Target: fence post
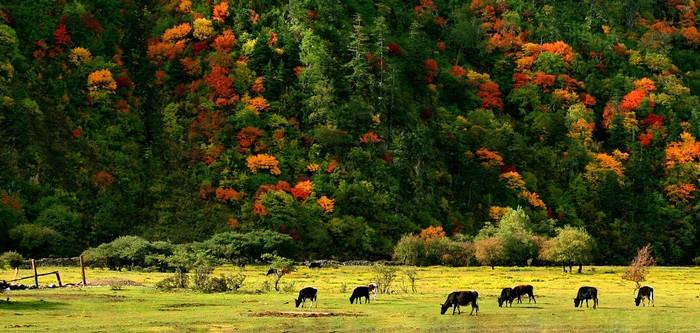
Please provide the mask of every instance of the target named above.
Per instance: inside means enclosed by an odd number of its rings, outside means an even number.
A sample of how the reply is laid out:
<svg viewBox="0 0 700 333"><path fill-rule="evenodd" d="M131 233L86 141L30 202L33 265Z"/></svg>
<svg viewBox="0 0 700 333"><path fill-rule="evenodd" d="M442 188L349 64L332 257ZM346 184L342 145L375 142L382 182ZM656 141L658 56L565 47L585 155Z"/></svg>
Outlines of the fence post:
<svg viewBox="0 0 700 333"><path fill-rule="evenodd" d="M58 271L55 272L58 283L58 286L61 287L62 287L62 282Z"/></svg>
<svg viewBox="0 0 700 333"><path fill-rule="evenodd" d="M84 287L87 286L85 272L85 268L83 255L80 255L79 260L81 269L82 283Z"/></svg>
<svg viewBox="0 0 700 333"><path fill-rule="evenodd" d="M33 271L34 276L35 286L37 288L39 287L38 280L37 270L36 266L35 259L31 259L31 263Z"/></svg>

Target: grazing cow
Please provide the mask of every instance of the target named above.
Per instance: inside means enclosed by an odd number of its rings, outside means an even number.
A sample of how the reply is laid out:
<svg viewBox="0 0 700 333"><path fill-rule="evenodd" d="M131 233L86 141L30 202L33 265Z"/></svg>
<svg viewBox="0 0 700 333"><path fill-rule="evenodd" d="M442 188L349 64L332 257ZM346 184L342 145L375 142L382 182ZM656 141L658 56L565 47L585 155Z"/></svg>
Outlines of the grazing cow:
<svg viewBox="0 0 700 333"><path fill-rule="evenodd" d="M534 294L534 289L532 285L519 285L513 288L513 290L514 296L517 297L518 303L522 303L521 298L521 296L526 295L528 295L528 302L529 304L532 300L536 304L536 300Z"/></svg>
<svg viewBox="0 0 700 333"><path fill-rule="evenodd" d="M273 275L278 275L276 274L284 275L289 273L289 271L287 268L283 268L280 270L273 268L271 268L267 271L266 276Z"/></svg>
<svg viewBox="0 0 700 333"><path fill-rule="evenodd" d="M372 282L373 283L369 283L368 286L371 298L373 298L376 302L378 295L378 286L376 283Z"/></svg>
<svg viewBox="0 0 700 333"><path fill-rule="evenodd" d="M364 297L367 303L371 302L370 301L370 291L368 286L360 286L355 288L349 300L352 305L357 298L359 304L362 304L362 299L360 298Z"/></svg>
<svg viewBox="0 0 700 333"><path fill-rule="evenodd" d="M9 291L10 289L10 284L9 284L4 280L0 280L0 293L4 293L5 291ZM10 300L8 296L5 301L9 303Z"/></svg>
<svg viewBox="0 0 700 333"><path fill-rule="evenodd" d="M441 309L440 313L444 315L449 307L453 307L453 316L456 309L460 315L461 314L460 305L464 305L465 306L471 304L472 308L470 315L476 311L477 316L479 307L477 303L478 296L478 292L474 291L456 291L449 294L444 304L441 304Z"/></svg>
<svg viewBox="0 0 700 333"><path fill-rule="evenodd" d="M582 308L583 299L586 301L586 305L588 308L588 300L591 299L594 301L593 308L596 309L598 304L597 289L594 287L585 286L580 288L579 289L576 298L574 298L574 303L575 307L579 307L580 304Z"/></svg>
<svg viewBox="0 0 700 333"><path fill-rule="evenodd" d="M321 263L319 262L311 262L308 267L312 269L315 268L319 268L320 270L321 266Z"/></svg>
<svg viewBox="0 0 700 333"><path fill-rule="evenodd" d="M645 306L644 301L645 297L651 305L654 306L654 289L650 286L644 286L639 289L639 290L635 299L635 302L636 306L640 306L640 302L644 307Z"/></svg>
<svg viewBox="0 0 700 333"><path fill-rule="evenodd" d="M498 301L499 307L502 307L503 303L505 303L507 308L509 304L512 308L512 303L515 298L516 298L515 293L514 293L512 288L503 288L501 294L498 298Z"/></svg>
<svg viewBox="0 0 700 333"><path fill-rule="evenodd" d="M297 308L301 305L303 309L306 300L309 299L311 302L310 308L312 306L316 306L317 294L318 289L311 287L305 287L299 291L299 295L295 302Z"/></svg>

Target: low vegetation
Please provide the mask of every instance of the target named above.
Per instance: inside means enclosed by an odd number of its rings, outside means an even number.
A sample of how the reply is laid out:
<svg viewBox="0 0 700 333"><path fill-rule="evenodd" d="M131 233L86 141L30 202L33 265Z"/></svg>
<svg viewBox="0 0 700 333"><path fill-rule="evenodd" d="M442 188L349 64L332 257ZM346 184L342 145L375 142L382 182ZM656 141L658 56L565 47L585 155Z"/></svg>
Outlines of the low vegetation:
<svg viewBox="0 0 700 333"><path fill-rule="evenodd" d="M138 332L150 331L167 332L239 332L280 331L295 332L324 331L351 332L366 330L393 331L421 331L478 330L482 332L501 332L516 329L553 332L586 331L604 332L657 331L695 331L700 325L697 281L700 277L700 268L650 267L646 283L654 286L656 294L655 307L636 307L630 286L620 279L626 267L585 267L582 274L564 274L559 268L523 267L474 267L462 268L440 267L398 267L394 282L398 286L407 283L404 271L414 270L418 275L415 293L397 287L367 305L349 305L348 296L355 287L372 281L377 274L371 267L360 266L314 269L300 267L283 278L296 284L295 289L261 293L261 285L268 281L266 265L239 267L229 265L216 267L209 276L244 274L245 282L236 292L214 293L192 290L159 291L154 286L172 273L87 269L89 288L46 289L9 292L10 303L0 302L1 330L10 332L67 331ZM475 288L479 293L479 316L439 314L439 306L450 291ZM496 300L502 287L511 287L525 283L533 285L538 304L514 304L512 308L499 308ZM588 285L598 287L600 304L597 310L583 308L575 309L572 302L578 287ZM318 308L296 309L293 302L300 288L309 285L319 289ZM67 282L79 281L80 275L78 268L41 267L40 270L60 270L62 278ZM14 276L13 270L0 270L0 280ZM41 277L40 283L50 283L51 277ZM112 291L111 286L117 284L121 286Z"/></svg>

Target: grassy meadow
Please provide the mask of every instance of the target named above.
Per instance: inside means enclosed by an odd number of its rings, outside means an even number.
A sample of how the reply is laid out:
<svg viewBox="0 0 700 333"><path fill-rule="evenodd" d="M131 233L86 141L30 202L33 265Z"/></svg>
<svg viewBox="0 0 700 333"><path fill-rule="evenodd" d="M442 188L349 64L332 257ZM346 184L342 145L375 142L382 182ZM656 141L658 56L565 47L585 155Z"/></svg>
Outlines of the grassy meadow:
<svg viewBox="0 0 700 333"><path fill-rule="evenodd" d="M156 290L152 285L169 275L162 273L118 272L96 269L87 270L88 283L94 285L87 288L44 289L9 292L11 303L0 302L0 332L240 332L264 330L268 332L425 332L444 332L448 330L488 332L667 332L700 332L700 268L654 267L646 283L655 287L656 307L634 307L632 283L620 280L623 267L586 267L583 274L564 274L557 268L521 268L497 267L494 271L487 267L454 268L442 267L418 268L417 293L412 293L404 274L400 272L394 285L395 294L379 295L379 300L370 304L349 305L348 297L354 286L365 284L373 279L372 268L356 266L313 270L303 267L283 278L282 284L294 282L293 292L256 293L266 279L262 266L248 266L243 270L247 277L243 289L236 293L206 294L189 291L164 292ZM439 315L439 306L451 290L474 289L480 293L480 311L478 316L468 316L471 307L462 307L463 315ZM513 286L522 283L533 284L538 304L516 304L511 308L499 308L496 299L502 287ZM573 301L578 286L589 285L599 288L599 310L574 308ZM293 300L299 288L307 285L316 286L319 290L318 307L313 309L295 309ZM39 273L59 269L64 283L80 281L79 268L41 267ZM213 274L238 271L237 267L223 266ZM15 271L0 271L0 279L12 279ZM55 282L53 276L40 277L40 285ZM30 271L24 269L19 276L31 275Z"/></svg>

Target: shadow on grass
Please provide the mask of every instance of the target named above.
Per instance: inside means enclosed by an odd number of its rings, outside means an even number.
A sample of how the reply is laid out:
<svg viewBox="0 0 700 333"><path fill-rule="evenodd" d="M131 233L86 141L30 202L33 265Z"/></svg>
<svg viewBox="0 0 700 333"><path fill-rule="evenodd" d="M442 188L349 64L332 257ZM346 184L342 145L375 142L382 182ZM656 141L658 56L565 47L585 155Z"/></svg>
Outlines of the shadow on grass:
<svg viewBox="0 0 700 333"><path fill-rule="evenodd" d="M0 310L23 311L31 311L52 310L66 305L66 303L58 302L49 302L41 300L21 301L17 301L10 299L9 303L4 300L0 300Z"/></svg>

